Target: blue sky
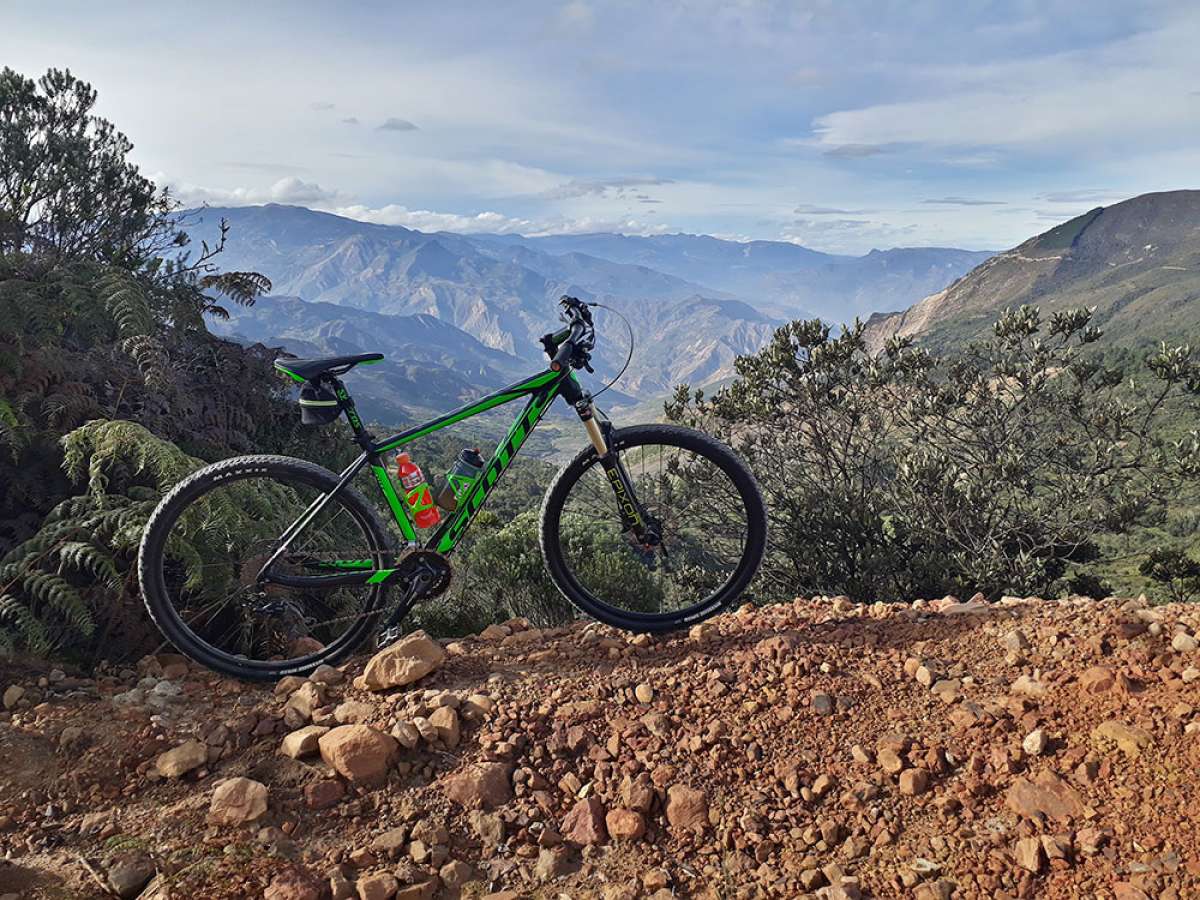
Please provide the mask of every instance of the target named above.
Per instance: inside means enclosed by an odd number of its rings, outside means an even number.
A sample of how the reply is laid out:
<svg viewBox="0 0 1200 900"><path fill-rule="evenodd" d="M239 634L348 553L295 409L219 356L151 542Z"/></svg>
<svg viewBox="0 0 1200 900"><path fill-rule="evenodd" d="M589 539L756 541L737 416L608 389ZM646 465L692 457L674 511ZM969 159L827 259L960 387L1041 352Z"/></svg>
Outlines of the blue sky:
<svg viewBox="0 0 1200 900"><path fill-rule="evenodd" d="M0 62L32 75L52 65L69 67L100 90L100 109L134 140L138 164L189 203L290 202L423 230L646 233L688 231L728 237L792 240L824 251L862 253L874 247L935 245L1001 249L1089 208L1148 191L1200 186L1200 4L1080 2L737 2L345 3L257 2L240 4L10 3L3 7Z"/></svg>

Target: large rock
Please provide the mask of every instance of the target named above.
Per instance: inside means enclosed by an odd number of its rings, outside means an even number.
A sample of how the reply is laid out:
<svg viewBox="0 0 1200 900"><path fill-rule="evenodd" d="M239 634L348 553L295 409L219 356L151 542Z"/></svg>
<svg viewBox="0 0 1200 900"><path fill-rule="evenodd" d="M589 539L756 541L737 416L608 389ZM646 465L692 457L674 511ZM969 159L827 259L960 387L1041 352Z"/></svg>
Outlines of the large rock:
<svg viewBox="0 0 1200 900"><path fill-rule="evenodd" d="M1079 819L1084 815L1085 805L1081 795L1052 771L1044 770L1037 774L1032 782L1024 778L1016 778L1006 796L1006 803L1014 812L1031 819L1040 814L1053 819Z"/></svg>
<svg viewBox="0 0 1200 900"><path fill-rule="evenodd" d="M563 820L561 832L568 841L582 846L587 845L604 843L608 837L606 827L604 807L597 797L593 796L578 801Z"/></svg>
<svg viewBox="0 0 1200 900"><path fill-rule="evenodd" d="M685 830L702 831L709 825L707 801L703 792L686 785L677 784L670 787L667 793L666 814L669 824L674 828Z"/></svg>
<svg viewBox="0 0 1200 900"><path fill-rule="evenodd" d="M449 799L468 809L494 809L508 802L513 797L510 776L510 767L504 763L485 762L476 764L446 777L444 788Z"/></svg>
<svg viewBox="0 0 1200 900"><path fill-rule="evenodd" d="M399 887L394 896L396 900L432 900L437 894L440 885L438 879L434 877L412 884Z"/></svg>
<svg viewBox="0 0 1200 900"><path fill-rule="evenodd" d="M447 748L452 749L458 746L461 738L461 728L457 711L449 706L443 706L435 710L429 717L429 722L437 731L439 738Z"/></svg>
<svg viewBox="0 0 1200 900"><path fill-rule="evenodd" d="M625 808L618 808L608 812L605 821L608 833L616 841L631 841L639 839L645 834L646 826L644 816L637 811Z"/></svg>
<svg viewBox="0 0 1200 900"><path fill-rule="evenodd" d="M314 754L319 751L319 738L329 732L329 727L310 725L289 733L283 740L280 749L281 753L295 759Z"/></svg>
<svg viewBox="0 0 1200 900"><path fill-rule="evenodd" d="M397 878L388 873L378 873L364 876L357 881L357 890L360 900L391 900L395 895L398 888Z"/></svg>
<svg viewBox="0 0 1200 900"><path fill-rule="evenodd" d="M188 772L201 766L207 762L207 747L199 741L192 739L158 756L155 762L155 767L160 776L167 778L179 778Z"/></svg>
<svg viewBox="0 0 1200 900"><path fill-rule="evenodd" d="M156 872L156 867L152 859L143 851L130 851L116 856L108 865L106 874L109 888L118 896L125 899L137 897Z"/></svg>
<svg viewBox="0 0 1200 900"><path fill-rule="evenodd" d="M1116 673L1111 667L1097 665L1088 669L1079 677L1079 683L1086 692L1096 694L1104 693L1113 689L1116 683Z"/></svg>
<svg viewBox="0 0 1200 900"><path fill-rule="evenodd" d="M318 744L322 759L343 777L356 784L372 784L382 782L399 750L399 745L394 738L367 725L351 724L334 728L319 738Z"/></svg>
<svg viewBox="0 0 1200 900"><path fill-rule="evenodd" d="M445 659L445 650L423 631L419 629L378 652L368 663L362 675L355 683L358 687L370 690L379 690L406 685L416 681L435 670Z"/></svg>
<svg viewBox="0 0 1200 900"><path fill-rule="evenodd" d="M263 894L264 900L322 900L324 892L324 885L311 873L305 870L289 869L275 876Z"/></svg>
<svg viewBox="0 0 1200 900"><path fill-rule="evenodd" d="M242 777L234 777L222 782L214 789L210 804L208 819L212 824L237 825L256 820L266 814L268 803L268 788L258 781Z"/></svg>
<svg viewBox="0 0 1200 900"><path fill-rule="evenodd" d="M1153 744L1153 739L1150 733L1140 728L1132 726L1118 720L1108 720L1099 724L1093 731L1093 737L1102 742L1111 740L1127 756L1131 758L1139 756L1143 750Z"/></svg>
<svg viewBox="0 0 1200 900"><path fill-rule="evenodd" d="M24 688L18 685L11 685L3 692L3 705L4 709L9 710L14 709L24 696L26 692Z"/></svg>

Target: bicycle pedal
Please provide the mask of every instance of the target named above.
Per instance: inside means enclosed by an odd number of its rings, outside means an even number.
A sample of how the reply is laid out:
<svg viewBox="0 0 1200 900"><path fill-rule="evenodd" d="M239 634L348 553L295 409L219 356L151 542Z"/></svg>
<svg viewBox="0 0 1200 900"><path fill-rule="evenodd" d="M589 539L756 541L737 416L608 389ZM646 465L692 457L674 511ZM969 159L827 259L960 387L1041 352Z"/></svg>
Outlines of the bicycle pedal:
<svg viewBox="0 0 1200 900"><path fill-rule="evenodd" d="M402 629L397 626L393 626L384 629L379 632L377 636L377 649L383 649L397 641L404 636Z"/></svg>

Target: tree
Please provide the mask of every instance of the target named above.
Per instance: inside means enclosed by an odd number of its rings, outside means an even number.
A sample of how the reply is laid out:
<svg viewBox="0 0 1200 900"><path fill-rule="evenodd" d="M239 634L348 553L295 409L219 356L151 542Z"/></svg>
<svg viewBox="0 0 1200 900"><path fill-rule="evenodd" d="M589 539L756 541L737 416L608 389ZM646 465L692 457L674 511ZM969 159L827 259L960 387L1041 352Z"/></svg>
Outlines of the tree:
<svg viewBox="0 0 1200 900"><path fill-rule="evenodd" d="M84 259L135 268L177 239L169 219L170 203L165 192L159 190L127 158L133 144L108 121L93 114L97 92L67 71L52 69L35 82L6 67L0 71L0 258L20 253L48 264Z"/></svg>
<svg viewBox="0 0 1200 900"><path fill-rule="evenodd" d="M1003 314L989 339L939 358L903 339L894 339L878 356L868 353L860 322L835 335L821 322L795 322L780 329L767 349L737 362L738 380L709 399L682 389L668 406L668 416L715 429L747 456L767 494L772 537L766 575L784 590L843 593L865 600L938 596L948 591L1045 593L1063 584L1072 570L1096 558L1099 538L1144 522L1200 460L1195 433L1173 442L1164 429L1165 420L1200 391L1199 367L1188 349L1162 347L1137 370L1102 364L1089 348L1102 337L1086 309L1054 315L1047 324L1031 306Z"/></svg>
<svg viewBox="0 0 1200 900"><path fill-rule="evenodd" d="M1139 573L1164 586L1173 602L1185 602L1200 594L1200 561L1193 559L1181 549L1160 547L1153 550L1139 566Z"/></svg>
<svg viewBox="0 0 1200 900"><path fill-rule="evenodd" d="M249 451L286 452L301 441L297 409L285 401L289 388L270 368L275 352L262 346L246 348L211 335L205 317L224 313L217 295L247 305L271 286L257 273L219 271L215 262L224 245L224 222L220 240L193 255L171 201L127 159L130 141L93 113L96 91L68 73L52 70L36 82L7 69L0 72L0 485L0 643L44 648L66 640L82 651L101 639L96 622L140 620L131 581L132 545L162 486L137 480L148 462L138 446L204 461ZM121 459L96 453L114 473L104 491L91 485L84 496L69 464L70 435L137 436L119 443L131 452ZM306 432L305 442L328 448L333 438ZM97 420L110 420L111 430L92 429ZM103 530L119 520L117 532Z"/></svg>

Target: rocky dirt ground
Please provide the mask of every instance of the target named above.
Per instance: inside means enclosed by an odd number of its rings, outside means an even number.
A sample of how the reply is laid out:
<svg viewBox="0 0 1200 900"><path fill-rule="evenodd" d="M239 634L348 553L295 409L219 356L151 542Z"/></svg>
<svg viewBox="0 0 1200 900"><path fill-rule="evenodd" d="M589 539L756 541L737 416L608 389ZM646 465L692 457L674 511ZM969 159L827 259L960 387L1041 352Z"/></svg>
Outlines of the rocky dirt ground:
<svg viewBox="0 0 1200 900"><path fill-rule="evenodd" d="M31 665L0 670L0 898L120 897L165 898L582 898L704 897L1131 898L1200 897L1200 693L1199 608L1084 599L857 606L840 597L735 612L666 638L633 637L593 624L542 632L514 621L443 647L418 633L373 658L260 687L223 679L167 654L87 680Z"/></svg>

